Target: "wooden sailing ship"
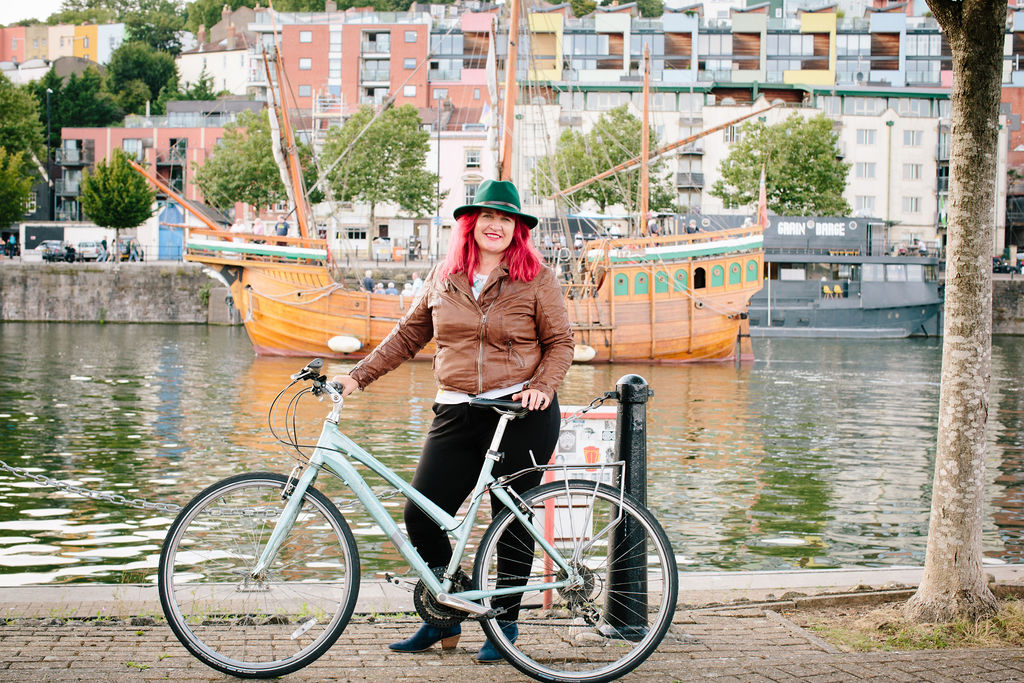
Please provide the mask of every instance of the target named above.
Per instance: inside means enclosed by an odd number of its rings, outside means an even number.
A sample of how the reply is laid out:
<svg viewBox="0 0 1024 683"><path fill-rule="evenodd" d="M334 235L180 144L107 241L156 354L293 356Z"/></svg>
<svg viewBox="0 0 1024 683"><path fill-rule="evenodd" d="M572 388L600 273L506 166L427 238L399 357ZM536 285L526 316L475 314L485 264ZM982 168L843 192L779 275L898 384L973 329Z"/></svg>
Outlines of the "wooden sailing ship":
<svg viewBox="0 0 1024 683"><path fill-rule="evenodd" d="M746 317L749 300L762 286L763 256L761 224L732 230L688 234L678 228L649 235L646 220L637 220L637 236L596 239L573 259L565 287L566 301L576 341L577 362L686 362L752 358ZM301 181L285 108L272 103L282 117L281 131L286 158L281 172L291 179L301 238L291 238L228 233L208 223L208 229L191 229L186 240L186 259L208 265L227 286L257 354L311 357L360 358L371 350L385 337L413 303L411 297L370 293L345 286L331 275L326 241L309 238ZM649 159L646 103L650 77L645 75L644 154L595 178L639 165L643 179ZM654 151L658 155L725 126L720 126ZM510 79L514 74L514 44L509 51L506 72ZM646 182L642 182L641 216L647 217ZM505 120L513 121L511 107L506 97ZM507 180L509 164L503 162L502 177ZM427 347L422 354L428 357L434 349Z"/></svg>

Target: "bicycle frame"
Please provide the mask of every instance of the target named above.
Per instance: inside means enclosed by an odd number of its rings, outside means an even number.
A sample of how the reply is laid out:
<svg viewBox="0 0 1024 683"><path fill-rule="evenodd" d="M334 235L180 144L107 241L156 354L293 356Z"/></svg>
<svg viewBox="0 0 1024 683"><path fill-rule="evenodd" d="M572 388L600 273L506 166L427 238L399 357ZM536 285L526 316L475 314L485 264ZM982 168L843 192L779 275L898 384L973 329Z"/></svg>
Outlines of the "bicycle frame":
<svg viewBox="0 0 1024 683"><path fill-rule="evenodd" d="M505 428L514 415L503 411L470 499L470 508L461 520L450 515L340 431L337 426L341 405L340 396L335 400L335 407L325 421L319 440L306 469L299 478L258 562L251 574L256 579L270 566L298 515L300 504L307 489L312 486L322 468L338 476L355 494L366 510L428 589L441 603L478 616L489 616L489 610L475 602L482 599L537 590L559 589L573 584L580 576L553 546L536 529L526 514L492 474L493 465L500 457L498 450ZM524 526L537 542L565 574L566 579L491 590L467 590L451 596L452 580L468 542L484 492L488 489ZM455 549L442 579L436 577L349 459L362 464L381 477L417 506L455 540Z"/></svg>

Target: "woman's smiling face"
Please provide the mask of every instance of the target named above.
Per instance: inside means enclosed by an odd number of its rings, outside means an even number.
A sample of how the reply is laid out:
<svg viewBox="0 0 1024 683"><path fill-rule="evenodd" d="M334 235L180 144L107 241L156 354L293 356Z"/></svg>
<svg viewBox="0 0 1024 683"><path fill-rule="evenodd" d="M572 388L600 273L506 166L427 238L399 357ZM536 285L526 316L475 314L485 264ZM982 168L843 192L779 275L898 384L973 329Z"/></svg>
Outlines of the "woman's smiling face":
<svg viewBox="0 0 1024 683"><path fill-rule="evenodd" d="M485 208L480 210L474 231L474 239L482 252L500 255L507 249L511 242L516 225L516 219L511 215L495 210Z"/></svg>

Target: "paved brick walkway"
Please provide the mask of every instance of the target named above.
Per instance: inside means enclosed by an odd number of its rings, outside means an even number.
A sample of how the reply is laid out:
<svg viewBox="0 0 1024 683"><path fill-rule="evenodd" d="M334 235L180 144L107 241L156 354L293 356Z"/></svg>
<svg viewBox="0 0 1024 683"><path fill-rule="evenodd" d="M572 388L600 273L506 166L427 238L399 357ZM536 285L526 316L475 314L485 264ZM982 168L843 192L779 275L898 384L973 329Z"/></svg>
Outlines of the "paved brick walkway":
<svg viewBox="0 0 1024 683"><path fill-rule="evenodd" d="M989 649L900 653L843 654L774 611L792 603L776 603L738 608L709 608L679 611L669 633L658 652L624 681L936 681L1024 681L1024 651ZM152 680L211 681L230 679L200 664L179 645L170 630L149 617L105 620L54 617L10 618L14 610L8 605L8 619L0 628L0 681L141 681ZM484 640L477 625L467 624L459 648L446 654L437 650L408 656L389 652L384 645L407 635L419 623L416 619L378 620L358 614L332 649L316 663L284 679L292 681L451 681L455 682L516 681L525 679L507 664L476 666L471 659Z"/></svg>

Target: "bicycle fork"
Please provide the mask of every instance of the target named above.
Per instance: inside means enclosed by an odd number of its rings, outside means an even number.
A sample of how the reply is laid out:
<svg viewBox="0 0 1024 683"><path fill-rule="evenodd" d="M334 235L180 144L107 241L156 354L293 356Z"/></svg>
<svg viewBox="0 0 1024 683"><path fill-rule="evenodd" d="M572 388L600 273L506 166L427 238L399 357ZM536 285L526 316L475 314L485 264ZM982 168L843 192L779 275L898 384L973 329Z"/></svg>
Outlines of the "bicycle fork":
<svg viewBox="0 0 1024 683"><path fill-rule="evenodd" d="M268 567L272 564L286 537L297 517L307 489L314 484L322 464L314 459L306 470L302 473L294 487L289 491L288 487L291 483L291 477L287 483L283 495L288 496L288 501L276 522L266 545L257 563L249 573L248 578L258 581L266 580Z"/></svg>

